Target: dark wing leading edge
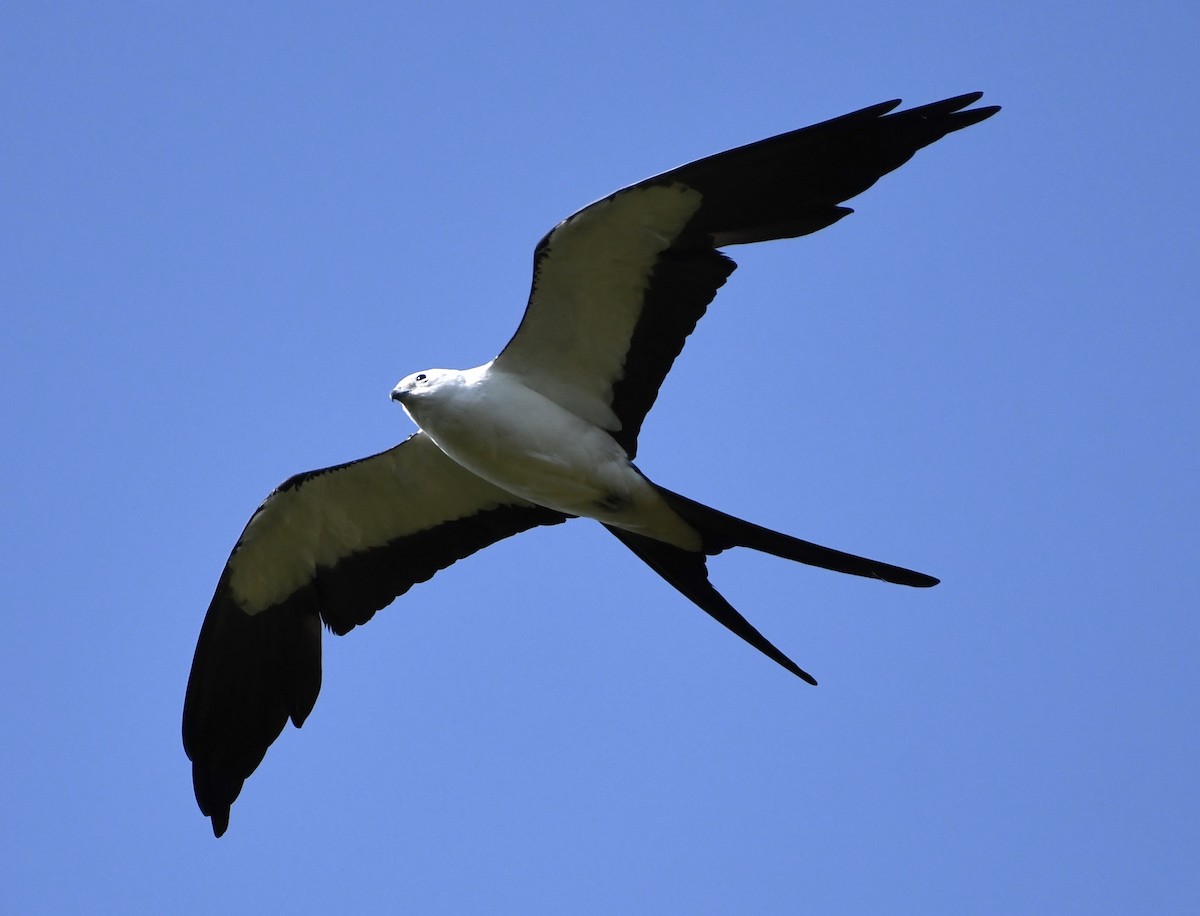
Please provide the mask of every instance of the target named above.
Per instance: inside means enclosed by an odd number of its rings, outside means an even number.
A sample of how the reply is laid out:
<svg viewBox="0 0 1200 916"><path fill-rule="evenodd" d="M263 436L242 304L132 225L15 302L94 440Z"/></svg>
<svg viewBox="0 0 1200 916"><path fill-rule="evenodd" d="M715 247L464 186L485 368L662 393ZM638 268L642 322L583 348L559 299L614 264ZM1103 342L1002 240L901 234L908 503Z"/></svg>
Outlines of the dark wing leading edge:
<svg viewBox="0 0 1200 916"><path fill-rule="evenodd" d="M448 458L421 432L390 450L349 464L297 475L276 489L250 519L221 576L201 630L188 683L183 716L183 744L192 764L197 803L219 837L227 828L230 806L290 717L298 728L313 708L321 683L321 622L340 635L365 622L404 592L460 559L495 542L535 526L563 522L565 515L520 500L466 471Z"/></svg>
<svg viewBox="0 0 1200 916"><path fill-rule="evenodd" d="M736 264L717 250L723 246L802 236L830 225L853 211L840 205L910 159L919 150L949 133L989 118L999 107L964 110L983 94L974 93L891 114L901 102L893 101L701 159L625 188L584 208L555 227L536 247L531 297L518 331L495 361L496 368L519 375L526 384L611 432L633 458L640 428L675 357Z"/></svg>

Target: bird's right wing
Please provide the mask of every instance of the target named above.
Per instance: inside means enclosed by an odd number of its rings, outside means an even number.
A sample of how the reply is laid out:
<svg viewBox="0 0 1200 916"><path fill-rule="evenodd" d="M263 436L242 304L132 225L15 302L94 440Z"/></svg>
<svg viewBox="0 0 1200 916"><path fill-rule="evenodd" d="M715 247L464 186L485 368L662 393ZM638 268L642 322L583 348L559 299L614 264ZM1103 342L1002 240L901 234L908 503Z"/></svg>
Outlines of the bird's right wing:
<svg viewBox="0 0 1200 916"><path fill-rule="evenodd" d="M223 571L200 632L186 694L183 718L183 745L192 763L197 802L219 837L227 826L230 806L289 718L299 728L315 704L321 681L321 622L340 635L363 623L413 585L493 542L539 525L561 523L567 516L519 499L459 467L420 432L390 450L359 461L294 476L275 490L251 517Z"/></svg>

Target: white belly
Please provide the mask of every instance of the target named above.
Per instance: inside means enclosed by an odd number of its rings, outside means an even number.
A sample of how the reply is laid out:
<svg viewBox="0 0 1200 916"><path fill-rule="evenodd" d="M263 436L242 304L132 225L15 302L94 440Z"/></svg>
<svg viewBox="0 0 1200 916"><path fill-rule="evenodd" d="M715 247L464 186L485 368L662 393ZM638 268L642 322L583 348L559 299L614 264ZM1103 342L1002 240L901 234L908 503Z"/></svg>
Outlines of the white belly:
<svg viewBox="0 0 1200 916"><path fill-rule="evenodd" d="M457 463L504 490L532 502L572 515L588 517L696 550L700 537L668 508L652 485L635 469L618 443L605 431L513 379L493 372L486 380L439 396L436 403L416 404L409 415L440 448Z"/></svg>

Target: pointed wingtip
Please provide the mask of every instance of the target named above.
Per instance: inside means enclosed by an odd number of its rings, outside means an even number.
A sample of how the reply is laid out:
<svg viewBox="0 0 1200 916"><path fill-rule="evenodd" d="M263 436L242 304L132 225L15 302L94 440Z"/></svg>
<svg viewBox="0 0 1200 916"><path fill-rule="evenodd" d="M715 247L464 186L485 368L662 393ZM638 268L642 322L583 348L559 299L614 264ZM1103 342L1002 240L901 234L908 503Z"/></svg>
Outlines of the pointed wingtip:
<svg viewBox="0 0 1200 916"><path fill-rule="evenodd" d="M983 91L972 91L952 98L947 100L947 103L958 108L963 108L969 106L983 97Z"/></svg>
<svg viewBox="0 0 1200 916"><path fill-rule="evenodd" d="M1002 109L999 105L991 105L973 109L968 107L982 98L983 92L971 92L902 111L888 116L896 119L928 121L940 125L941 133L929 140L924 145L931 143L948 133L959 130L978 123L992 116Z"/></svg>

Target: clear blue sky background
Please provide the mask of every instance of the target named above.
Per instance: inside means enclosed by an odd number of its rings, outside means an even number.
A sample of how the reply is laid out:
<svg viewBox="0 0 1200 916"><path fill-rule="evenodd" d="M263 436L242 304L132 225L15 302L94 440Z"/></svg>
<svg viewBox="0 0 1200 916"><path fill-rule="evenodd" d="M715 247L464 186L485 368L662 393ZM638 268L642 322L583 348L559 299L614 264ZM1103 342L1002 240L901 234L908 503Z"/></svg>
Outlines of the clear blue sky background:
<svg viewBox="0 0 1200 916"><path fill-rule="evenodd" d="M1193 912L1198 904L1197 715L1197 175L1196 10L1192 3L701 3L309 4L7 3L0 24L3 333L0 337L4 618L0 702L0 911L149 912L842 913ZM713 580L748 617L822 682L810 689L706 619L595 525L581 522L516 538L443 572L345 639L326 638L326 686L306 728L287 731L247 786L221 842L196 810L178 732L182 696L198 628L222 564L252 509L285 476L387 448L412 429L387 391L410 370L482 363L508 339L523 309L533 243L558 219L613 189L687 160L900 95L911 105L978 88L1005 112L930 149L855 202L857 215L812 238L735 251L741 266L686 350L646 425L639 463L663 484L774 528L943 576L934 591L906 590L742 553L713 561Z"/></svg>

